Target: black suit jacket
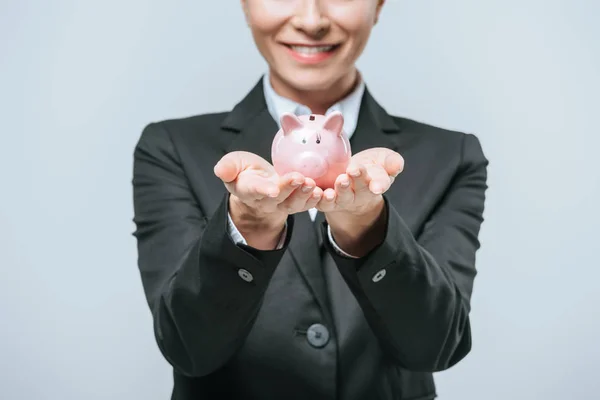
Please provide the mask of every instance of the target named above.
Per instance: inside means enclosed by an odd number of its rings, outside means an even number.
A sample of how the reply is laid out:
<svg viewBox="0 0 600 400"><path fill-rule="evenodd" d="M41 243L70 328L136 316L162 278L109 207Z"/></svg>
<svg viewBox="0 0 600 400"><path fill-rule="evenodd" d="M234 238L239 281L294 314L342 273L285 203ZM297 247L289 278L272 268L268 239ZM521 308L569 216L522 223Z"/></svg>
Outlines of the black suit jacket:
<svg viewBox="0 0 600 400"><path fill-rule="evenodd" d="M242 150L253 152L270 161L270 144L278 127L266 108L261 82L230 112L208 114L148 124L135 148L133 182L136 231L141 277L154 322L157 345L174 370L173 400L217 399L340 399L345 400L430 399L436 396L432 373L452 367L471 350L469 315L479 229L483 219L487 162L476 136L442 129L390 115L365 90L356 131L351 140L353 153L380 145L397 151L405 158L405 169L384 197L387 211L387 229L384 242L364 258L350 259L337 255L327 240L320 242L326 226L321 214L315 225L306 212L290 216L288 233L283 250L259 251L244 245L235 245L227 233L227 191L213 172L214 165L227 152ZM314 323L320 323L330 335L324 346L315 346L306 331ZM249 272L253 280L241 279L240 268Z"/></svg>

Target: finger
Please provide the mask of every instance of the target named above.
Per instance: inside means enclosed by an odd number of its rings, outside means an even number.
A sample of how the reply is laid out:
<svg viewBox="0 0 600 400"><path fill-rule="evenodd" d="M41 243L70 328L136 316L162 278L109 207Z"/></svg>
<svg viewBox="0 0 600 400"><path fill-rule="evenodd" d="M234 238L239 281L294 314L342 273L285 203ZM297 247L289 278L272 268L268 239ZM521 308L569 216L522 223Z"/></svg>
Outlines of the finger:
<svg viewBox="0 0 600 400"><path fill-rule="evenodd" d="M229 183L235 180L241 172L247 169L261 170L268 173L267 175L274 173L273 167L265 160L261 157L250 152L240 151L235 151L226 154L220 159L214 167L214 174L218 177L225 183Z"/></svg>
<svg viewBox="0 0 600 400"><path fill-rule="evenodd" d="M368 168L367 172L370 178L369 186L369 190L374 194L378 195L383 193L388 190L391 184L391 180L389 175L383 167L378 165L373 165Z"/></svg>
<svg viewBox="0 0 600 400"><path fill-rule="evenodd" d="M283 202L302 185L304 184L305 180L304 176L297 172L293 172L287 174L280 178L279 183L280 194L277 197L279 202Z"/></svg>
<svg viewBox="0 0 600 400"><path fill-rule="evenodd" d="M304 206L304 210L307 210L312 208L316 208L323 195L323 190L316 186L310 194L309 197Z"/></svg>
<svg viewBox="0 0 600 400"><path fill-rule="evenodd" d="M227 157L226 154L214 167L214 171L215 175L225 183L229 183L235 180L241 171L241 163L239 159L231 157Z"/></svg>
<svg viewBox="0 0 600 400"><path fill-rule="evenodd" d="M350 177L346 174L342 174L338 176L335 182L336 200L336 204L341 207L348 206L354 202L354 193L353 189L351 185L351 181Z"/></svg>
<svg viewBox="0 0 600 400"><path fill-rule="evenodd" d="M403 171L404 167L404 158L398 153L390 150L388 154L386 155L383 163L383 167L387 174L392 177L396 177Z"/></svg>
<svg viewBox="0 0 600 400"><path fill-rule="evenodd" d="M368 189L370 180L366 167L362 164L351 164L347 169L347 175L351 178L352 182L352 186L355 193L357 193Z"/></svg>
<svg viewBox="0 0 600 400"><path fill-rule="evenodd" d="M311 197L314 190L316 186L315 181L309 178L304 178L304 184L299 187L294 191L291 194L284 202L283 206L285 207L288 213L293 213L303 211L307 202Z"/></svg>
<svg viewBox="0 0 600 400"><path fill-rule="evenodd" d="M327 212L335 210L336 206L335 200L336 198L336 194L335 190L331 188L327 188L323 193L321 199L318 203L318 209L323 212Z"/></svg>

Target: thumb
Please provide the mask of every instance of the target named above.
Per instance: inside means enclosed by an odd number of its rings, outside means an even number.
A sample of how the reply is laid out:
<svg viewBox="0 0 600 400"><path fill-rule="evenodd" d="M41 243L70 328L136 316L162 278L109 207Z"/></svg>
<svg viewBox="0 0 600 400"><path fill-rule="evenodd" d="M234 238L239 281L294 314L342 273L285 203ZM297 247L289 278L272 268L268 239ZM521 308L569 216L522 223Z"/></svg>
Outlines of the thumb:
<svg viewBox="0 0 600 400"><path fill-rule="evenodd" d="M395 177L403 171L404 167L404 160L402 156L398 153L394 151L389 151L385 157L384 164L384 168L389 176Z"/></svg>
<svg viewBox="0 0 600 400"><path fill-rule="evenodd" d="M216 176L226 183L229 183L235 180L239 174L243 169L241 157L238 156L233 153L228 153L220 159L214 167L214 172Z"/></svg>
<svg viewBox="0 0 600 400"><path fill-rule="evenodd" d="M264 170L268 169L269 165L265 160L253 153L242 151L234 151L223 156L215 166L214 171L215 175L221 179L224 183L229 183L235 180L241 172L250 167Z"/></svg>

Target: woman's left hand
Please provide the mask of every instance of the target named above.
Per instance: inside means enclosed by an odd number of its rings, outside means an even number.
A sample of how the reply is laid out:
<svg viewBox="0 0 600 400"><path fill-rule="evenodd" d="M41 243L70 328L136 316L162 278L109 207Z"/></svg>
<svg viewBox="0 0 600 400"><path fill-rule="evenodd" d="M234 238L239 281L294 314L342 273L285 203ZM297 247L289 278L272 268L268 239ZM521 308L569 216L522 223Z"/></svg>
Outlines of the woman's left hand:
<svg viewBox="0 0 600 400"><path fill-rule="evenodd" d="M326 189L316 208L320 211L326 213L341 211L356 216L367 214L374 209L379 207L383 199L381 195L388 190L398 174L402 172L404 165L404 160L401 155L394 151L386 148L371 148L358 153L353 156L345 173L338 176L335 183L335 187Z"/></svg>

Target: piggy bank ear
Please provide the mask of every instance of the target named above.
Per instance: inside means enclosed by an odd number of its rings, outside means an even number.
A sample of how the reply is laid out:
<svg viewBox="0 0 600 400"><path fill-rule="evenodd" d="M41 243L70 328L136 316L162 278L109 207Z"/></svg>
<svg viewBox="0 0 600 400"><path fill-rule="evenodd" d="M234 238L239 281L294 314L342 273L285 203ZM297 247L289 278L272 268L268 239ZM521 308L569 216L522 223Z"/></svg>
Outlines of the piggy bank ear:
<svg viewBox="0 0 600 400"><path fill-rule="evenodd" d="M323 124L323 129L328 130L333 132L337 135L341 134L343 128L344 120L342 113L338 111L334 111L326 116L326 118Z"/></svg>
<svg viewBox="0 0 600 400"><path fill-rule="evenodd" d="M302 127L303 125L302 121L294 114L288 112L281 114L280 120L281 126L285 135L289 134L294 131Z"/></svg>

